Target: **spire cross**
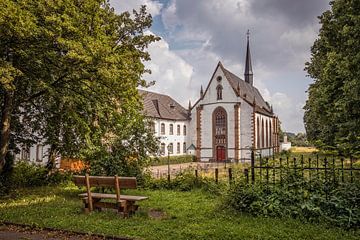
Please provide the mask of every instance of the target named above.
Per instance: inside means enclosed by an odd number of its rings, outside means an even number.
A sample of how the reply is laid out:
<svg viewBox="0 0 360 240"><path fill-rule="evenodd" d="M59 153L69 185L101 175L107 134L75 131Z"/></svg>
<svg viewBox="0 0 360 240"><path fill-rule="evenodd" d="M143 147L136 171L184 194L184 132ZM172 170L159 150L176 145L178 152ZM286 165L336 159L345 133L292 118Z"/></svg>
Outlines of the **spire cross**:
<svg viewBox="0 0 360 240"><path fill-rule="evenodd" d="M250 32L248 28L246 35L247 35L247 40L249 40Z"/></svg>

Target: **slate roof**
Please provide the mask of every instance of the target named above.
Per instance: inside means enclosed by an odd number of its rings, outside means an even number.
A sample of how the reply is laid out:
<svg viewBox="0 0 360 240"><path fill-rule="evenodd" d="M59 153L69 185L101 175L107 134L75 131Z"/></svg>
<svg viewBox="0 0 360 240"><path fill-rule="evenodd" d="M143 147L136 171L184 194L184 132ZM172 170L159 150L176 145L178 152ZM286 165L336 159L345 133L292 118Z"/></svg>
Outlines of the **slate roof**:
<svg viewBox="0 0 360 240"><path fill-rule="evenodd" d="M246 82L228 70L223 67L221 63L219 63L226 77L229 81L236 94L241 97L245 100L251 103L253 103L255 98L255 100L256 106L263 110L265 110L268 114L272 114L272 111L270 107L263 98L260 93L258 89L252 85ZM239 87L240 93L238 90Z"/></svg>
<svg viewBox="0 0 360 240"><path fill-rule="evenodd" d="M138 90L140 94L143 98L143 100L145 115L149 117L164 119L173 120L188 120L189 118L188 111L177 102L173 99L170 96L143 90Z"/></svg>

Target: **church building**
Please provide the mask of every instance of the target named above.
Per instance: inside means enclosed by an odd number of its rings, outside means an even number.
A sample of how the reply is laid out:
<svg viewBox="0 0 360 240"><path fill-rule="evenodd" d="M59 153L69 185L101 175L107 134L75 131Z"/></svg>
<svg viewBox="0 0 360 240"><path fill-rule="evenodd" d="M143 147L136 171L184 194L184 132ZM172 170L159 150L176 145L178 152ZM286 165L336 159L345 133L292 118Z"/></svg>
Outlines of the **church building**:
<svg viewBox="0 0 360 240"><path fill-rule="evenodd" d="M195 153L197 161L233 161L250 160L252 150L263 156L269 156L279 151L279 120L269 103L264 100L257 88L253 87L253 76L249 41L248 37L246 55L244 80L229 71L219 62L216 67L205 90L201 87L199 98L192 106L190 102L187 110L169 96L145 91L140 91L144 99L144 109L147 116L153 119L153 130L160 140L160 152L166 156L169 152L173 155L179 155L189 153Z"/></svg>

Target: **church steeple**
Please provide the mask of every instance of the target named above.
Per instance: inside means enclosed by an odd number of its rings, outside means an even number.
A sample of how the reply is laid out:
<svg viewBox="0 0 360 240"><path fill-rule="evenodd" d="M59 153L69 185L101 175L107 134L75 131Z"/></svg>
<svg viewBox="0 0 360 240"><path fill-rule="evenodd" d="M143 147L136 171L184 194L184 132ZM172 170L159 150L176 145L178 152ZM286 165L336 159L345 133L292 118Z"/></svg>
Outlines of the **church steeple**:
<svg viewBox="0 0 360 240"><path fill-rule="evenodd" d="M245 83L246 82L250 84L253 85L253 75L251 59L250 49L249 42L249 37L250 33L248 29L247 34L247 49L246 53L245 70L244 75L245 79Z"/></svg>
<svg viewBox="0 0 360 240"><path fill-rule="evenodd" d="M201 84L200 95L201 100L202 99L204 94L202 85Z"/></svg>

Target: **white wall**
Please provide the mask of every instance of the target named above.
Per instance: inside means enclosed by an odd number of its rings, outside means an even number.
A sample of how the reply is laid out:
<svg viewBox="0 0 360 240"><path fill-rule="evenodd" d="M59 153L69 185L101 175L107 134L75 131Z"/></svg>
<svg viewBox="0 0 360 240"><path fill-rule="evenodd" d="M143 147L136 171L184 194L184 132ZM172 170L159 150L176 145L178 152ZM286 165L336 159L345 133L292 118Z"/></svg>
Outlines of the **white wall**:
<svg viewBox="0 0 360 240"><path fill-rule="evenodd" d="M168 154L167 146L171 143L173 143L173 151L174 152L169 155L182 155L187 154L183 152L183 143L186 143L186 148L187 148L191 145L187 143L187 139L189 134L189 122L187 121L180 121L161 119L152 119L155 124L155 136L160 138L160 144L165 142L165 150L164 155L167 156ZM165 133L163 136L161 133L161 124L165 124ZM170 128L170 124L173 124L173 135L170 135L169 132ZM180 135L177 135L177 125L180 125ZM180 153L177 153L177 143L180 143ZM183 127L186 126L186 135L183 134Z"/></svg>
<svg viewBox="0 0 360 240"><path fill-rule="evenodd" d="M28 161L32 163L42 165L46 165L48 161L48 157L49 145L43 145L43 144L39 142L39 143L32 145L29 149L29 158L22 158L27 154L23 153L26 152L26 149L24 148L21 149L20 153L15 155L15 161L22 161L20 160Z"/></svg>

